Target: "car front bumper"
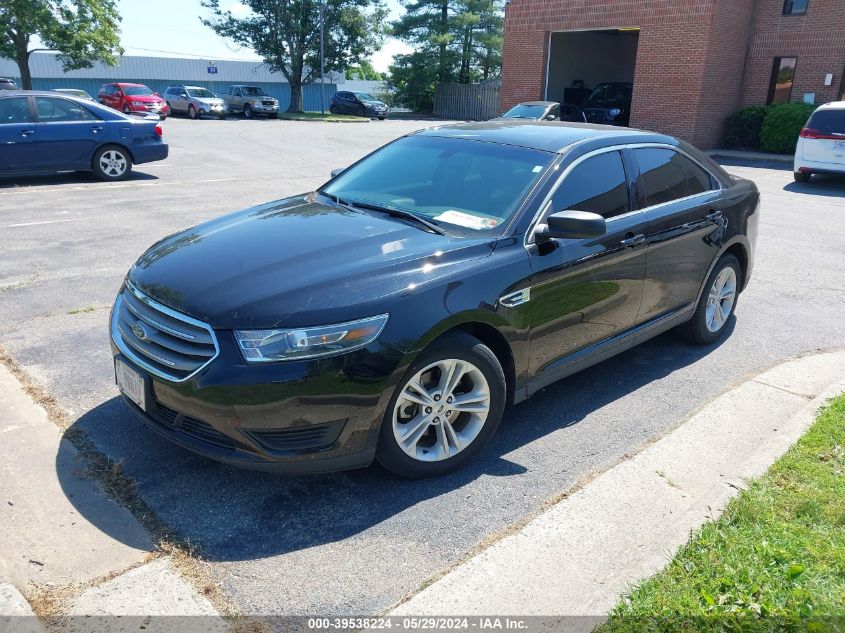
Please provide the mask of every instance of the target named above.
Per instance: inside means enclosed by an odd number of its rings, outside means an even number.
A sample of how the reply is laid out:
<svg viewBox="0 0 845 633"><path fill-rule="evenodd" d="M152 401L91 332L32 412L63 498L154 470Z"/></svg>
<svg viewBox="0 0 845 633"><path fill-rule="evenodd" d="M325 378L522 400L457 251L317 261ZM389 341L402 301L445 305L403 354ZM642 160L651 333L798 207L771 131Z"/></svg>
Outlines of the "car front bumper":
<svg viewBox="0 0 845 633"><path fill-rule="evenodd" d="M124 395L128 407L152 430L183 448L218 461L250 469L286 473L321 473L368 466L374 458L381 421L400 373L401 353L377 343L353 353L332 358L249 365L243 361L231 331L218 331L219 355L194 376L182 382L175 382L152 373L120 340L112 317L112 351L115 362L122 362L143 378L145 397L144 410Z"/></svg>

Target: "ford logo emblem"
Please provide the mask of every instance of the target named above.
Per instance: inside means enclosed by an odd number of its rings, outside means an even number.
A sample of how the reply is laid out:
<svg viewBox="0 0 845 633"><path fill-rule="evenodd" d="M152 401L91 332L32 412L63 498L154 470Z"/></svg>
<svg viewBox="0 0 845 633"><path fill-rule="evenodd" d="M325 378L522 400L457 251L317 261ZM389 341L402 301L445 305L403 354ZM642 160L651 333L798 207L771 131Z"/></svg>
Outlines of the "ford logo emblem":
<svg viewBox="0 0 845 633"><path fill-rule="evenodd" d="M132 333L140 340L145 340L148 338L148 334L146 330L141 323L135 323L132 327Z"/></svg>

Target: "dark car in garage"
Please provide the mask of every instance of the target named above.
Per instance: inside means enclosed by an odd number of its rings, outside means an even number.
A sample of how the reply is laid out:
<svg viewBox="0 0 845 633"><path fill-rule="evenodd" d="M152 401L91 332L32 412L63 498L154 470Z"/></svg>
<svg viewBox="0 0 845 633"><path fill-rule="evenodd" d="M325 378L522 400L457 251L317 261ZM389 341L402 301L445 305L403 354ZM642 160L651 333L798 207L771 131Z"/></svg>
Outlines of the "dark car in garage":
<svg viewBox="0 0 845 633"><path fill-rule="evenodd" d="M51 92L3 91L0 95L0 176L27 174L52 173L63 171L91 171L102 180L123 180L130 174L133 165L166 159L169 147L163 140L161 127L156 116L152 120L126 116L100 104Z"/></svg>
<svg viewBox="0 0 845 633"><path fill-rule="evenodd" d="M500 119L515 119L545 121L587 122L584 114L578 107L570 104L553 101L532 101L518 104L501 115Z"/></svg>
<svg viewBox="0 0 845 633"><path fill-rule="evenodd" d="M582 106L582 109L589 123L606 124L624 126L629 125L633 88L633 83L601 83L596 86Z"/></svg>
<svg viewBox="0 0 845 633"><path fill-rule="evenodd" d="M752 273L759 216L759 194L753 182L732 176L689 144L666 135L609 126L526 121L491 121L426 129L394 141L338 173L318 190L246 209L173 234L152 245L129 270L111 311L110 330L115 376L126 403L149 428L182 447L231 465L295 473L332 471L369 465L374 458L399 476L420 477L446 474L474 460L494 433L506 409L556 381L671 329L696 343L711 344L730 333L734 308Z"/></svg>

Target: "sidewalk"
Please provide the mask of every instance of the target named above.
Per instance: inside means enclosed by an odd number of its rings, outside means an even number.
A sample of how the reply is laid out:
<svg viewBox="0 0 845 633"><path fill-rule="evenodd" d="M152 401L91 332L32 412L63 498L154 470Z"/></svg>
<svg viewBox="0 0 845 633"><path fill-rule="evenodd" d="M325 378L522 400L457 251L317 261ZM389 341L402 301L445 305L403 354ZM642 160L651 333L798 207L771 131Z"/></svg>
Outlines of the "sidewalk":
<svg viewBox="0 0 845 633"><path fill-rule="evenodd" d="M777 154L739 150L719 149L705 151L711 158L756 162L770 162L783 163L792 165L794 161L794 155Z"/></svg>
<svg viewBox="0 0 845 633"><path fill-rule="evenodd" d="M201 630L222 629L224 624L212 605L177 573L168 557L158 557L149 535L130 513L110 499L88 475L87 467L76 449L50 420L43 408L35 404L7 368L0 363L0 632L8 623L10 631L39 626L24 598L46 591L59 601L53 615L147 616L168 615L204 615ZM96 526L87 518L97 516Z"/></svg>
<svg viewBox="0 0 845 633"><path fill-rule="evenodd" d="M744 488L746 479L759 476L803 434L826 399L845 391L845 351L809 356L787 362L759 375L716 399L671 433L584 485L519 530L506 536L394 608L390 615L504 615L557 617L565 630L591 630L632 584L661 570L694 529L719 515L731 497Z"/></svg>

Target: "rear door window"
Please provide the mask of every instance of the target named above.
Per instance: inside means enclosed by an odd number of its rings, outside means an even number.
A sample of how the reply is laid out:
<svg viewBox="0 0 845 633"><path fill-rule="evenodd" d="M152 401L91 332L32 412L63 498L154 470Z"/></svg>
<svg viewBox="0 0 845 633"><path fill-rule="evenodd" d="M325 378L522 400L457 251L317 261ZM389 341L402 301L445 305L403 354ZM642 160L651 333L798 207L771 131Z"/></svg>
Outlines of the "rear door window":
<svg viewBox="0 0 845 633"><path fill-rule="evenodd" d="M653 206L705 192L714 188L712 179L709 173L689 159L674 150L658 148L643 148L634 150L640 173L640 188L645 200L646 206Z"/></svg>
<svg viewBox="0 0 845 633"><path fill-rule="evenodd" d="M620 151L609 151L589 158L578 164L566 177L552 198L552 212L575 210L597 213L608 219L625 213L630 210L627 180Z"/></svg>

